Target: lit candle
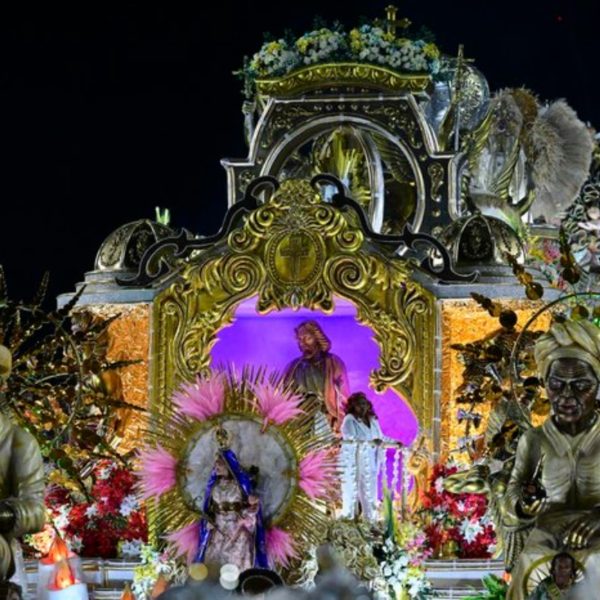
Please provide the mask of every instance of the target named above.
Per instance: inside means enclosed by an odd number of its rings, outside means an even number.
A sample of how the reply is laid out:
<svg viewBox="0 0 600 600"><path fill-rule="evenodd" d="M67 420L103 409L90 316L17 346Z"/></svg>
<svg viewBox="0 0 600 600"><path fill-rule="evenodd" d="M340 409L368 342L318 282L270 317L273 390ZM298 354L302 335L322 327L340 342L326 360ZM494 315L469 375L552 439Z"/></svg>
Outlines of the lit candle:
<svg viewBox="0 0 600 600"><path fill-rule="evenodd" d="M127 582L121 595L120 600L135 600L135 597L128 582Z"/></svg>
<svg viewBox="0 0 600 600"><path fill-rule="evenodd" d="M52 581L48 587L48 600L88 600L88 593L86 584L76 578L70 566L68 560L63 560L56 564L55 573Z"/></svg>
<svg viewBox="0 0 600 600"><path fill-rule="evenodd" d="M51 579L55 571L57 563L61 561L67 561L76 578L83 580L80 558L75 554L69 550L63 539L58 535L56 535L51 546L47 556L42 558L38 564L37 591L37 600L48 600L48 590Z"/></svg>

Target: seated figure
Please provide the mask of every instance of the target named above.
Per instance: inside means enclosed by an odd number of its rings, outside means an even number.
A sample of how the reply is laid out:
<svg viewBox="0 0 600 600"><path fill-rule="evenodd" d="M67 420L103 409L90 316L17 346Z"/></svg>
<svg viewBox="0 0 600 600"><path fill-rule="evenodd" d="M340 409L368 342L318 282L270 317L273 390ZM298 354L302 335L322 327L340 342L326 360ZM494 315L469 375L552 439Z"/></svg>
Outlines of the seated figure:
<svg viewBox="0 0 600 600"><path fill-rule="evenodd" d="M17 538L26 533L35 533L43 528L45 520L44 489L44 470L42 457L38 443L31 434L14 423L9 415L0 412L0 598L7 598L12 588L8 581L15 571L15 549ZM0 394L10 373L12 364L10 351L4 346L0 345Z"/></svg>
<svg viewBox="0 0 600 600"><path fill-rule="evenodd" d="M545 385L553 413L543 425L529 429L519 440L514 467L507 487L503 514L504 526L516 530L531 529L512 573L512 581L507 598L518 600L528 597L526 585L533 571L548 564L556 552L567 551L585 568L586 579L600 579L600 424L597 411L597 400L600 376L600 329L588 321L565 321L553 324L549 332L539 338L535 347L536 362Z"/></svg>
<svg viewBox="0 0 600 600"><path fill-rule="evenodd" d="M210 564L235 564L242 572L252 567L268 568L265 543L265 532L263 527L260 500L254 493L254 485L250 476L240 465L235 454L227 445L227 433L220 429L217 433L220 446L206 489L203 506L204 518L200 522L198 561Z"/></svg>

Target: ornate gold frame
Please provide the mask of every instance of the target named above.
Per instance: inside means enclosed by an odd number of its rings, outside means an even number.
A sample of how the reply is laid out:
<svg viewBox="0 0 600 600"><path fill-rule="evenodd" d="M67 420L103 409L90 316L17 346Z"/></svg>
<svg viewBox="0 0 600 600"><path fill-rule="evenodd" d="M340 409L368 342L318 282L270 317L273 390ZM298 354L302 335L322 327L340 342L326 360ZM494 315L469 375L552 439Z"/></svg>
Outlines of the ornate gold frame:
<svg viewBox="0 0 600 600"><path fill-rule="evenodd" d="M370 382L378 392L393 387L412 407L423 431L432 432L434 411L435 322L436 316L434 296L411 278L412 268L408 261L372 243L365 235L353 210L341 210L323 201L320 195L306 180L287 180L269 200L250 213L226 238L189 259L177 280L157 295L153 307L153 324L150 409L156 413L170 412L170 394L179 383L209 368L211 350L219 330L233 322L234 311L239 302L254 295L258 296L257 310L262 314L288 307L305 307L332 313L335 295L350 300L357 308L358 321L371 327L381 350L380 368L371 373Z"/></svg>
<svg viewBox="0 0 600 600"><path fill-rule="evenodd" d="M257 92L261 96L276 96L283 97L295 95L328 86L349 86L358 85L364 88L374 89L391 92L407 91L412 93L426 91L431 84L431 77L427 74L415 74L399 73L391 69L374 65L358 63L329 63L307 66L282 77L267 79L260 79L256 81Z"/></svg>

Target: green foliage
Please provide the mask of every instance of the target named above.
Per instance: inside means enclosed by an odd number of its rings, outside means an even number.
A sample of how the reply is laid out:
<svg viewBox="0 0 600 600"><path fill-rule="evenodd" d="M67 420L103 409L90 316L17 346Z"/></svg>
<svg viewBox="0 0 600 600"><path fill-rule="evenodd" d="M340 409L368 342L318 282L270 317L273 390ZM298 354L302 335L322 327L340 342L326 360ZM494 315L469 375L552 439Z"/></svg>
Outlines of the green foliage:
<svg viewBox="0 0 600 600"><path fill-rule="evenodd" d="M390 490L385 481L383 481L383 498L382 502L384 526L384 533L385 537L392 540L396 540L398 531L398 524L394 509L391 491Z"/></svg>
<svg viewBox="0 0 600 600"><path fill-rule="evenodd" d="M108 345L108 328L114 319L102 319L83 312L74 313L73 310L83 291L83 287L62 309L48 310L43 307L49 278L45 275L33 301L28 304L13 301L7 297L3 272L0 267L0 342L10 350L13 360L12 371L0 396L1 409L35 437L46 460L54 466L56 477L86 493L80 475L86 463L102 458L109 458L125 465L126 459L115 452L113 442L119 418L119 409L141 410L125 402L123 398L114 396L114 371L132 365L131 361L109 362L106 357Z"/></svg>
<svg viewBox="0 0 600 600"><path fill-rule="evenodd" d="M484 591L478 594L465 597L463 600L505 600L508 588L507 583L501 578L492 574L483 577Z"/></svg>

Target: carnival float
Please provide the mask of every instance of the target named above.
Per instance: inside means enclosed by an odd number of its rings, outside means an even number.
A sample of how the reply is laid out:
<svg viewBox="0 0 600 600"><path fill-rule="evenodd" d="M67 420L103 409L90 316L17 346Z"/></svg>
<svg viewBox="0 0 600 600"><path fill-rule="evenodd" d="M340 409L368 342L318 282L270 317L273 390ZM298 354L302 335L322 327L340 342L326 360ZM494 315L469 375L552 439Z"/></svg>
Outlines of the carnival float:
<svg viewBox="0 0 600 600"><path fill-rule="evenodd" d="M4 443L0 461L4 494L0 506L0 563L5 597L151 599L166 594L213 598L263 594L275 598L514 598L595 597L600 538L597 394L600 378L599 238L600 234L600 154L594 133L563 100L542 99L526 88L491 91L485 76L461 48L439 50L430 31L416 28L389 6L385 17L353 28L322 23L302 35L270 40L240 68L247 158L222 160L227 180L227 208L220 231L206 237L172 225L165 213L122 225L106 237L85 280L48 310L44 303L46 280L32 302L14 302L0 278L0 347Z"/></svg>

